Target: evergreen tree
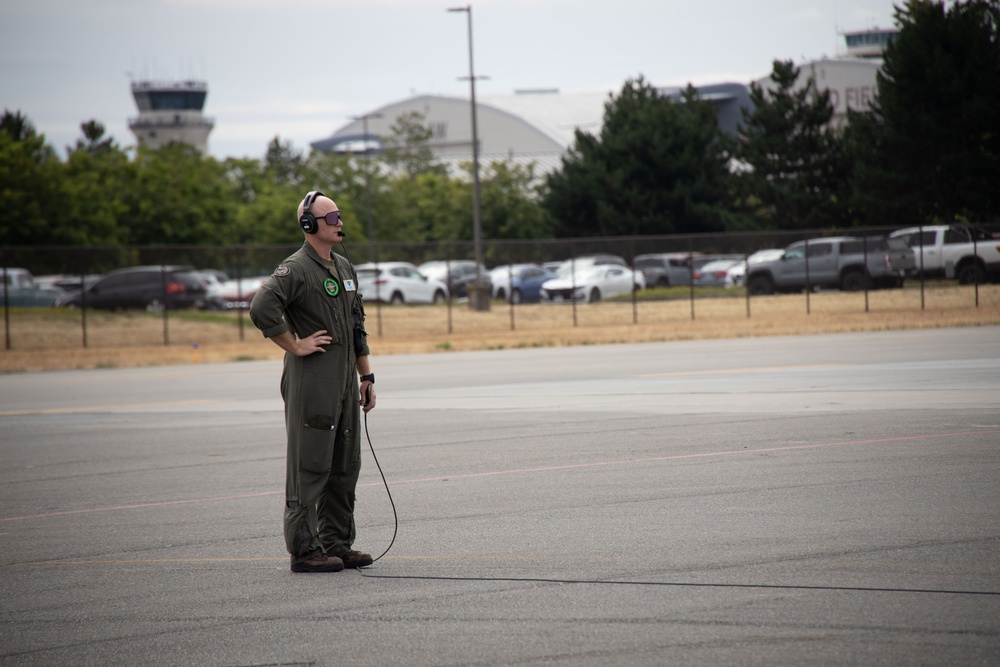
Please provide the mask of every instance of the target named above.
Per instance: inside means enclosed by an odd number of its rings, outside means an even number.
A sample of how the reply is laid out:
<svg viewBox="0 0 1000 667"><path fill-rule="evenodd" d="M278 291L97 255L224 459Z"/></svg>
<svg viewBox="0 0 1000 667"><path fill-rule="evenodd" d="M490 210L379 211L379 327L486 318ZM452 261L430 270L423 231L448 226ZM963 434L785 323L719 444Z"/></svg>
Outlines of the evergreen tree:
<svg viewBox="0 0 1000 667"><path fill-rule="evenodd" d="M678 102L664 96L641 78L627 81L618 96L612 96L606 103L602 128L598 137L577 129L573 146L562 160L561 169L548 176L542 205L559 224L557 234L564 236L661 234L721 231L726 224L729 175L719 129L712 104L699 99L690 85Z"/></svg>
<svg viewBox="0 0 1000 667"><path fill-rule="evenodd" d="M855 208L871 221L886 224L948 223L957 219L994 220L1000 213L1000 35L1000 4L993 0L971 0L949 3L912 0L895 10L899 32L884 53L884 64L878 78L878 91L870 115L851 118L851 144L857 162L854 174Z"/></svg>
<svg viewBox="0 0 1000 667"><path fill-rule="evenodd" d="M800 70L789 61L775 60L770 78L773 85L770 89L751 83L750 92L754 110L743 109L743 123L739 139L734 145L734 155L740 164L739 191L743 208L749 212L759 228L804 229L833 226L844 222L844 186L846 178L838 134L830 126L833 110L828 91L818 91L812 75L800 86Z"/></svg>

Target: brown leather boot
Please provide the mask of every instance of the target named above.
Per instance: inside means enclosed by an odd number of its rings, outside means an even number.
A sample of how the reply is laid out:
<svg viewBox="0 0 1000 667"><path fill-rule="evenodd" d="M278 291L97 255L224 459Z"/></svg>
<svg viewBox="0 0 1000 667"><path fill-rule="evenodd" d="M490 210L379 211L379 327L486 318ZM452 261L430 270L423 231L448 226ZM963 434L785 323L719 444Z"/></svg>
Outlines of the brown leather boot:
<svg viewBox="0 0 1000 667"><path fill-rule="evenodd" d="M291 572L336 572L344 569L345 565L344 561L337 557L328 555L323 553L319 553L306 560L297 563L293 562L291 565Z"/></svg>

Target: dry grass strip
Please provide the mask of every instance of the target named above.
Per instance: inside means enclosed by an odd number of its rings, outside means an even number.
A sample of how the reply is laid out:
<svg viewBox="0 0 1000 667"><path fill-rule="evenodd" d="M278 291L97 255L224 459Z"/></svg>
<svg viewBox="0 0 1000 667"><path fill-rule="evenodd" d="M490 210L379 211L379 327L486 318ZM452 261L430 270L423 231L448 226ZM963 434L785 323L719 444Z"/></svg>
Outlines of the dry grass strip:
<svg viewBox="0 0 1000 667"><path fill-rule="evenodd" d="M974 288L953 286L928 289L922 299L919 289L889 290L869 293L867 312L864 293L823 292L809 295L800 294L755 298L748 304L744 298L699 298L693 304L686 300L591 304L523 305L513 309L496 301L489 312L474 312L465 304L418 307L369 305L367 326L374 355L443 352L454 350L490 350L577 345L894 330L1000 324L1000 284L979 287L979 304L976 308ZM10 322L11 349L0 352L0 373L63 369L104 368L279 359L283 352L262 337L246 318L241 343L236 315L209 318L172 316L165 327L169 344L164 344L164 319L143 313L116 314L91 312L87 313L87 348L82 347L80 313L24 310L13 313Z"/></svg>

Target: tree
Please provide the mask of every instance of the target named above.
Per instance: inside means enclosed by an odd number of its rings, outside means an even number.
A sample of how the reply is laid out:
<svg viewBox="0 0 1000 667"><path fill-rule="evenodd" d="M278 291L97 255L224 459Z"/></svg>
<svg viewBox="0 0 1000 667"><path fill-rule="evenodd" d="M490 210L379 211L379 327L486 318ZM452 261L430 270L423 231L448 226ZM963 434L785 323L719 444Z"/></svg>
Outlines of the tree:
<svg viewBox="0 0 1000 667"><path fill-rule="evenodd" d="M68 151L67 160L62 168L61 191L61 214L73 223L54 230L53 243L82 245L91 244L115 244L126 240L128 232L124 220L127 209L123 194L131 189L136 177L135 165L130 162L126 153L109 137L104 137L104 126L95 119L81 124L84 139L77 140L75 148Z"/></svg>
<svg viewBox="0 0 1000 667"><path fill-rule="evenodd" d="M729 178L720 132L711 103L700 99L690 85L679 101L665 97L641 78L627 81L617 97L612 96L606 104L602 129L598 137L578 130L568 155L562 159L561 170L548 175L542 205L560 225L556 233L564 236L657 234L720 231L725 226Z"/></svg>
<svg viewBox="0 0 1000 667"><path fill-rule="evenodd" d="M401 172L412 179L422 173L434 173L444 176L447 172L446 167L437 161L428 143L432 135L432 131L425 123L426 118L423 114L414 111L398 116L390 127L391 134L383 139L382 161L392 170Z"/></svg>
<svg viewBox="0 0 1000 667"><path fill-rule="evenodd" d="M46 144L44 135L37 134L33 124L20 111L12 112L6 109L0 119L0 244L51 244L52 227L51 220L60 204L58 183L60 164L53 150Z"/></svg>
<svg viewBox="0 0 1000 667"><path fill-rule="evenodd" d="M878 91L869 115L852 117L849 134L857 165L853 177L856 209L878 223L913 224L962 219L995 219L1000 213L1000 95L1000 5L994 0L971 0L949 3L912 0L895 9L899 33L884 52L884 64L878 76Z"/></svg>
<svg viewBox="0 0 1000 667"><path fill-rule="evenodd" d="M481 219L483 236L488 239L538 239L551 238L554 234L555 222L539 204L539 192L533 164L524 166L505 161L493 161L486 166L481 181ZM471 191L468 205L471 212ZM471 163L468 168L471 173Z"/></svg>
<svg viewBox="0 0 1000 667"><path fill-rule="evenodd" d="M75 151L84 151L91 154L106 153L119 150L112 137L104 138L105 130L105 125L93 119L80 124L84 139L77 139Z"/></svg>
<svg viewBox="0 0 1000 667"><path fill-rule="evenodd" d="M279 137L275 136L268 145L264 160L264 169L274 182L280 184L299 185L302 181L302 169L304 161L300 152L295 149L290 141L282 142Z"/></svg>
<svg viewBox="0 0 1000 667"><path fill-rule="evenodd" d="M769 90L751 82L750 89L753 110L743 109L743 127L733 149L734 155L743 168L738 180L742 205L761 228L804 229L834 226L844 221L846 175L837 134L830 125L833 109L828 91L818 91L814 77L810 75L803 85L799 85L800 71L791 61L775 60L770 78L774 86Z"/></svg>
<svg viewBox="0 0 1000 667"><path fill-rule="evenodd" d="M133 187L127 191L125 198L128 209L125 217L128 234L126 241L133 244L208 244L231 243L233 239L230 232L235 219L232 182L227 178L225 167L213 158L201 155L194 147L178 143L172 143L155 150L140 148L136 157L136 178Z"/></svg>

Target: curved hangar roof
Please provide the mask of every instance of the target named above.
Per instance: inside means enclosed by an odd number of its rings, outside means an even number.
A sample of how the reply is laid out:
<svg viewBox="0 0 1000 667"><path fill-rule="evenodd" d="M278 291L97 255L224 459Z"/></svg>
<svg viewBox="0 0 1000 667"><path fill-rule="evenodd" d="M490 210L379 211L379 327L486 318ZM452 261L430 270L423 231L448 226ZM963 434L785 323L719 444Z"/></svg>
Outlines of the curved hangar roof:
<svg viewBox="0 0 1000 667"><path fill-rule="evenodd" d="M558 166L558 159L572 143L576 128L595 133L599 130L609 92L565 94L554 92L539 92L508 95L477 95L477 129L480 159L487 162L494 159L535 160L544 168ZM413 112L421 113L432 134L428 146L439 159L471 160L472 140L470 103L468 98L422 95L387 105L367 114L368 138L364 137L365 121L358 119L345 125L328 138L311 143L313 150L361 153L380 149L379 137L392 135L391 127L400 116Z"/></svg>

